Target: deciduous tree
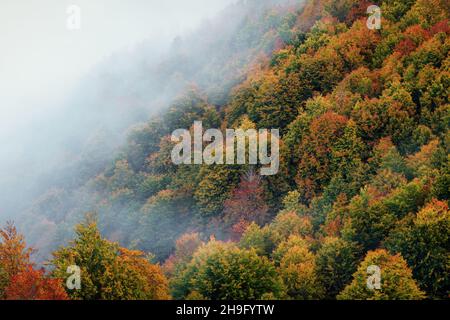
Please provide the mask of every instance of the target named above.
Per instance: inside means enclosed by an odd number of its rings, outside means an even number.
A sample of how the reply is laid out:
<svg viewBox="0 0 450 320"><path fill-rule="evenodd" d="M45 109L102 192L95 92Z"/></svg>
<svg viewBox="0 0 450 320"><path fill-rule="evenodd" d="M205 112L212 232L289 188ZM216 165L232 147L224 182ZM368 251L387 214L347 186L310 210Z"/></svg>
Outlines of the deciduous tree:
<svg viewBox="0 0 450 320"><path fill-rule="evenodd" d="M338 299L343 300L353 299L362 300L417 300L425 298L425 294L419 288L412 276L412 272L403 258L399 255L391 255L385 250L379 249L377 250L368 252L364 260L359 266L353 277L353 281L338 295ZM381 272L380 275L380 289L375 288L369 288L367 283L369 278L372 274L368 273L369 266L377 266Z"/></svg>

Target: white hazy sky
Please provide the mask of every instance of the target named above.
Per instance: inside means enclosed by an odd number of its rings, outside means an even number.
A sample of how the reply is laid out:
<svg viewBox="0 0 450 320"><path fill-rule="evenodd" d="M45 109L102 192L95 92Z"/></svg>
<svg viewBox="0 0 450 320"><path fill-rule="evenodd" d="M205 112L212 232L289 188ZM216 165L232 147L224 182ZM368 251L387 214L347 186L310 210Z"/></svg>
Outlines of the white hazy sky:
<svg viewBox="0 0 450 320"><path fill-rule="evenodd" d="M13 135L15 130L29 121L37 114L43 112L37 106L61 95L94 65L113 52L133 45L149 38L167 44L177 35L193 29L205 19L212 17L228 4L237 0L0 0L0 141L8 134ZM81 30L69 31L66 26L68 16L66 12L68 5L78 5L81 9Z"/></svg>

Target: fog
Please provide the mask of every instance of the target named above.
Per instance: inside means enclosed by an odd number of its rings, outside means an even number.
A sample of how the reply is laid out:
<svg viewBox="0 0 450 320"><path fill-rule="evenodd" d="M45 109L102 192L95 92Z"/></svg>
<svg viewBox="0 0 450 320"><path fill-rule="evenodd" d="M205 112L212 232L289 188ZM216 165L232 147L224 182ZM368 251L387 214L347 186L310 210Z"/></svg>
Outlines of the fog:
<svg viewBox="0 0 450 320"><path fill-rule="evenodd" d="M44 167L48 170L61 159L61 144L67 145L67 135L76 135L67 128L72 116L67 113L68 103L75 92L84 92L83 81L90 77L100 65L108 63L115 54L130 54L145 42L147 58L155 60L167 50L176 36L188 34L206 20L212 18L234 0L167 0L163 1L149 0L0 0L0 190L0 216L13 218L21 205L26 206L27 193ZM66 26L69 15L66 11L69 5L77 5L81 10L80 30L71 30ZM85 104L81 114L85 118L93 118L86 110L96 113L95 105L89 106ZM87 94L79 101L84 103L92 97ZM71 107L80 108L81 103L77 104L72 102ZM111 65L112 69L119 66Z"/></svg>

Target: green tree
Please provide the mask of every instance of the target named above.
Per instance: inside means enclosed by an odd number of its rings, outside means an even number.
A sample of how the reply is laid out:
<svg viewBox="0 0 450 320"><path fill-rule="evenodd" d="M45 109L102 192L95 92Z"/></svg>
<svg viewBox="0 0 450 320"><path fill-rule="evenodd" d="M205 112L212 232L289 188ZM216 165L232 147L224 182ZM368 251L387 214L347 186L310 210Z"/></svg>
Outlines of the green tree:
<svg viewBox="0 0 450 320"><path fill-rule="evenodd" d="M419 180L415 180L394 190L385 197L380 197L379 191L368 187L362 190L360 194L352 199L348 207L348 220L343 232L345 239L358 242L365 250L375 249L394 227L396 222L404 217L411 212L415 212L424 204L427 193L427 190L423 182Z"/></svg>
<svg viewBox="0 0 450 320"><path fill-rule="evenodd" d="M319 299L323 297L324 290L318 276L314 253L310 252L305 242L299 241L301 239L295 238L291 238L289 242L277 249L277 255L279 256L284 252L280 260L279 272L284 284L288 298L299 300Z"/></svg>
<svg viewBox="0 0 450 320"><path fill-rule="evenodd" d="M76 226L76 237L68 247L62 247L53 253L53 259L51 263L54 267L53 276L64 279L68 277L67 270L69 266L75 265L79 267L81 272L81 289L72 290L66 289L69 296L74 299L95 300L119 300L142 299L165 299L169 298L167 281L159 268L150 264L142 252L124 249L113 243L101 237L95 220L89 215L85 222Z"/></svg>
<svg viewBox="0 0 450 320"><path fill-rule="evenodd" d="M12 222L8 222L4 228L0 228L0 299L4 297L6 288L10 285L11 279L18 274L26 270L27 268L32 266L31 260L31 256L34 251L32 248L27 247L24 236L19 233Z"/></svg>
<svg viewBox="0 0 450 320"><path fill-rule="evenodd" d="M156 255L156 258L161 261L169 257L173 251L176 239L186 232L193 219L192 214L192 209L193 205L192 196L188 191L180 190L167 189L159 192L147 200L146 204L140 209L140 214L137 219L139 224L135 229L132 236L138 248L145 251L151 252Z"/></svg>
<svg viewBox="0 0 450 320"><path fill-rule="evenodd" d="M252 171L242 177L240 184L231 192L231 197L224 202L224 213L223 220L225 224L229 229L232 239L239 239L246 228L250 223L254 222L262 226L267 220L268 207L265 202L263 194L263 190L260 177ZM239 228L243 226L243 230Z"/></svg>
<svg viewBox="0 0 450 320"><path fill-rule="evenodd" d="M341 300L417 300L425 298L425 294L421 291L412 276L412 273L405 261L400 255L391 255L385 250L380 249L368 252L364 260L359 266L353 277L353 281L336 297ZM370 266L377 266L381 272L380 276L381 284L380 289L375 288L371 289L368 285L368 278L372 275L367 271Z"/></svg>
<svg viewBox="0 0 450 320"><path fill-rule="evenodd" d="M209 166L202 166L199 176L200 181L194 192L194 197L197 203L201 215L205 217L209 217L217 215L222 212L224 203L228 199L233 187L239 183L242 169L237 168L236 166L226 165L213 165Z"/></svg>

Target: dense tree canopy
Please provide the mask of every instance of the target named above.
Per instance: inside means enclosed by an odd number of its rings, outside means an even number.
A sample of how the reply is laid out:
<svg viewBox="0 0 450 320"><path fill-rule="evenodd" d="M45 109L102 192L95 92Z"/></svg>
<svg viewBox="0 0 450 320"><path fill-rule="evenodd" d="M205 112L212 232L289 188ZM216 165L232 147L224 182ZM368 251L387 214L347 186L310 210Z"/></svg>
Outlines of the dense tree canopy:
<svg viewBox="0 0 450 320"><path fill-rule="evenodd" d="M338 295L338 299L376 300L417 300L422 299L426 296L419 288L413 278L412 273L405 261L400 255L393 256L383 249L368 252L363 262L362 262L353 276L353 281ZM370 288L367 283L371 271L370 266L376 266L380 271L380 288Z"/></svg>
<svg viewBox="0 0 450 320"><path fill-rule="evenodd" d="M382 11L381 30L369 30L366 26L368 1L342 0L310 0L300 7L289 2L267 0L258 8L258 1L244 1L251 9L225 46L208 48L214 59L205 61L212 71L207 78L182 91L157 118L130 129L127 141L112 161L78 187L67 185L45 192L30 212L45 221L27 228L38 234L45 227L54 232L45 235L63 246L53 253L50 275L33 267L23 238L10 224L0 231L0 298L66 298L60 287L70 264L81 267L82 290L66 290L67 296L73 299L218 299L449 299L449 277L450 113L450 12L446 0L376 0ZM280 129L280 170L276 176L255 176L258 165L173 165L170 156L173 144L169 136L174 129L192 130L193 121L202 121L204 128L231 128ZM381 272L381 290L367 287L368 269L375 265ZM184 75L198 67L201 74L207 73L200 62L193 64L165 64ZM98 221L89 220L76 226L74 239L67 245L69 231L90 210L98 213ZM230 77L221 83L218 71ZM29 286L41 289L31 292Z"/></svg>

